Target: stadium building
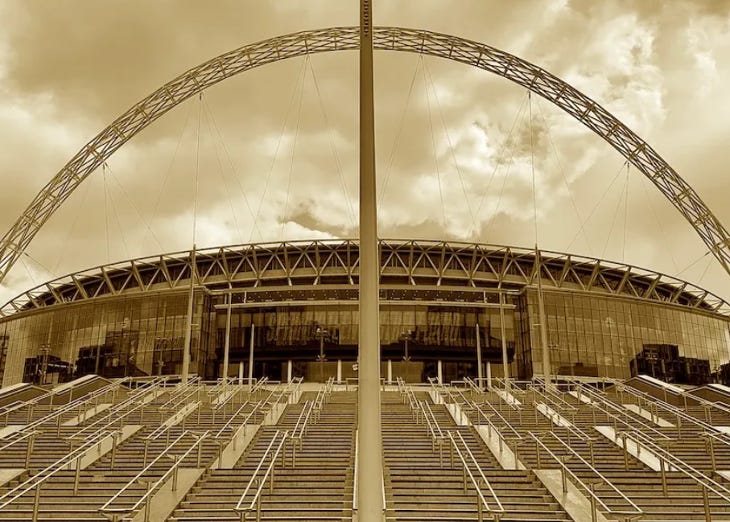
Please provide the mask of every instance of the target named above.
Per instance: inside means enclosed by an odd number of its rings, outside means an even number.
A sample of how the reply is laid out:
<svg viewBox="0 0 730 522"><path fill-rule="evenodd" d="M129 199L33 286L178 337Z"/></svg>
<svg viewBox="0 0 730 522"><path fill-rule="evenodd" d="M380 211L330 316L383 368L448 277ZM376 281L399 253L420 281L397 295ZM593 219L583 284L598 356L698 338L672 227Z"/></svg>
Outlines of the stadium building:
<svg viewBox="0 0 730 522"><path fill-rule="evenodd" d="M28 291L3 306L1 323L3 386L20 382L59 383L92 373L108 377L172 375L181 373L190 277L194 275L195 298L190 370L207 380L222 377L226 339L229 347L229 376L248 375L249 357L253 354L253 377L287 381L293 374L309 381L343 380L357 375L359 244L351 239L242 245L169 254L107 265L71 274ZM669 276L623 264L565 254L479 244L388 240L380 242L381 269L380 304L381 375L391 382L399 377L413 383L439 376L448 381L478 375L477 362L481 356L484 376L503 376L503 348L509 362L509 376L526 380L543 373L536 291L537 276L542 277L551 374L624 379L641 372L674 383L726 382L730 348L730 322L727 303L709 292Z"/></svg>

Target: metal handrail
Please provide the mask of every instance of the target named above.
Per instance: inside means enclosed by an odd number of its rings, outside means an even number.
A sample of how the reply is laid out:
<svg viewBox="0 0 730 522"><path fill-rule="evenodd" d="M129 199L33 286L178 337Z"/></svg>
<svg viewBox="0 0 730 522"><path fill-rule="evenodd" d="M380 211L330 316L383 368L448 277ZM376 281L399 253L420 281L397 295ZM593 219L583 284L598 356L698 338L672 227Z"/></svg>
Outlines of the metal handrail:
<svg viewBox="0 0 730 522"><path fill-rule="evenodd" d="M82 438L83 434L101 424L104 424L94 432L90 436L106 429L114 423L120 423L123 419L144 406L145 405L137 403L139 398L151 392L154 393L161 387L160 383L166 381L154 381L151 385L141 388L142 392L134 394L126 399L121 403L107 411L106 415L82 428L70 437L76 439ZM89 436L83 437L88 438Z"/></svg>
<svg viewBox="0 0 730 522"><path fill-rule="evenodd" d="M477 521L483 522L483 507L490 514L495 521L499 521L505 510L491 485L485 476L479 465L460 433L456 432L460 441L464 446L474 465L478 471L480 479L488 489L496 505L496 509L491 506L484 495L480 483L474 475L468 463L461 450L458 446L452 432L448 430L447 435L451 443L451 447L455 452L461 462L464 472L470 479L476 491L478 497L477 514ZM466 483L466 475L464 479Z"/></svg>
<svg viewBox="0 0 730 522"><path fill-rule="evenodd" d="M653 436L666 440L672 439L669 436L642 421L629 416L628 411L617 406L612 401L592 392L594 391L586 388L582 391L587 394L591 400L590 406L604 413L607 417L611 418L616 422L620 422L629 429L634 430L638 424L644 430L651 432ZM610 412L609 409L616 411L620 414Z"/></svg>
<svg viewBox="0 0 730 522"><path fill-rule="evenodd" d="M231 427L235 419L239 416L246 406L252 406L252 409L247 415L242 424L246 424L253 414L254 415L256 413L262 402L255 402L245 401L238 409L235 413L233 413L229 419L216 433L213 438L217 439L221 438L224 432Z"/></svg>
<svg viewBox="0 0 730 522"><path fill-rule="evenodd" d="M200 377L195 377L186 383L181 383L177 384L170 393L168 400L163 404L158 406L159 409L177 409L182 404L187 402L191 396L199 392L198 388L200 379Z"/></svg>
<svg viewBox="0 0 730 522"><path fill-rule="evenodd" d="M268 477L271 475L270 490L273 490L273 470L277 459L288 437L289 432L277 430L260 460L240 498L234 509L240 513L242 520L246 514L254 509L260 510L260 499L262 490ZM256 482L257 488L252 500L248 506L243 506L245 498ZM263 476L259 479L258 475L267 457L270 457L270 463ZM278 445L274 450L273 447L278 438L279 440Z"/></svg>
<svg viewBox="0 0 730 522"><path fill-rule="evenodd" d="M678 407L656 398L645 392L623 384L617 384L616 387L621 392L626 392L630 395L654 405L662 408L668 413L677 417L694 425L702 431L721 434L716 439L726 445L730 445L730 438L728 438L728 434L720 430L715 426L694 417ZM730 408L726 411L730 412Z"/></svg>
<svg viewBox="0 0 730 522"><path fill-rule="evenodd" d="M501 413L501 412L494 407L490 402L485 402L483 403L473 403L472 406L477 412L479 414L477 418L477 425L481 425L481 420L482 418L493 427L495 431L504 441L506 443L507 441L502 432L504 428L497 428L491 420L491 416L497 416L512 434L514 440L522 441L523 437ZM488 414L483 411L481 406L485 405L492 409L492 413Z"/></svg>
<svg viewBox="0 0 730 522"><path fill-rule="evenodd" d="M130 508L118 508L110 507L113 502L117 499L130 487L138 481L165 455L186 435L193 434L189 431L185 431L161 452L157 457L124 486L98 510L103 513L132 513L138 510L146 503L150 505L149 498L173 476L175 482L177 471L180 465L190 454L196 447L201 448L203 441L208 435L209 431L203 432L183 454L174 456L174 461L172 465L154 484L149 487L144 495ZM145 520L150 519L147 513Z"/></svg>
<svg viewBox="0 0 730 522"><path fill-rule="evenodd" d="M97 445L102 443L106 438L116 436L116 432L108 432L98 433L95 437L85 441L83 444L66 454L60 459L43 469L12 489L0 496L0 511L13 502L40 485L58 472L62 470L69 464L78 459L78 463L90 449Z"/></svg>
<svg viewBox="0 0 730 522"><path fill-rule="evenodd" d="M424 400L419 401L419 405L427 424L427 428L431 435L435 442L436 441L443 440L444 438L443 432L440 427L436 418L429 404Z"/></svg>
<svg viewBox="0 0 730 522"><path fill-rule="evenodd" d="M580 409L574 405L569 403L559 396L557 392L545 386L540 390L540 385L533 385L529 386L529 390L538 395L551 404L556 407L561 414L564 409L573 413Z"/></svg>
<svg viewBox="0 0 730 522"><path fill-rule="evenodd" d="M675 455L663 448L642 432L634 429L635 430L626 430L621 436L628 437L638 446L642 445L654 453L659 460L662 468L662 473L669 471L673 468L687 476L693 479L696 483L717 495L730 504L730 489L719 483L709 476L700 470L698 470Z"/></svg>
<svg viewBox="0 0 730 522"><path fill-rule="evenodd" d="M595 503L599 504L604 512L616 515L633 515L638 516L643 514L643 510L640 508L592 465L554 433L549 433L559 442L575 457L581 461L590 471L615 492L627 503L631 506L631 510L617 510L610 507L595 493L594 488L587 485L568 467L566 461L557 456L550 448L548 448L538 435L530 431L529 434L536 444L544 450L560 467L564 480L566 473L571 479L575 485L581 488L591 496L596 503L592 502L592 508L595 514L596 507ZM563 482L563 493L567 493L565 480ZM538 448L538 457L540 449Z"/></svg>
<svg viewBox="0 0 730 522"><path fill-rule="evenodd" d="M162 423L152 432L142 439L146 441L151 441L156 440L166 433L169 435L170 431L178 425L183 419L179 421L170 424ZM199 401L196 409L200 409L202 405ZM195 409L186 414L186 417L192 413Z"/></svg>

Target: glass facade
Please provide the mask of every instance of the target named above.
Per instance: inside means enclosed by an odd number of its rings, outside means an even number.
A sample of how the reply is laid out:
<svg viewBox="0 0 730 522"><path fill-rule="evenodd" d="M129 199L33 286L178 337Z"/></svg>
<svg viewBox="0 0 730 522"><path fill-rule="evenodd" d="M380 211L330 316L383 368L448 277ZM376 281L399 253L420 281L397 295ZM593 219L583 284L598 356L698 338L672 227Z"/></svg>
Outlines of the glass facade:
<svg viewBox="0 0 730 522"><path fill-rule="evenodd" d="M569 375L593 375L627 379L638 372L650 374L669 381L699 383L717 379L722 367L730 362L730 322L726 318L675 306L610 296L573 292L543 291L552 372ZM526 289L520 300L521 310L519 348L525 375L542 374L542 354L539 340L537 292L533 289Z"/></svg>
<svg viewBox="0 0 730 522"><path fill-rule="evenodd" d="M0 363L4 386L19 382L60 382L92 372L107 376L175 374L181 369L188 297L187 291L180 289L100 298L20 313L0 320ZM639 371L667 380L697 382L722 379L730 361L730 321L724 316L656 302L582 292L548 290L544 291L548 340L553 373L626 378ZM282 378L286 361L293 361L296 374L306 376L322 350L330 376L338 361L353 362L357 359L358 319L356 292L346 295L319 288L300 287L296 300L258 302L249 290L247 300L234 293L231 316L229 373L237 374L239 363L247 364L252 336L256 364L254 375ZM417 288L407 295L386 287L381 294L389 298L380 308L382 359L417 379L436 374L436 361L442 361L445 379L476 374L477 323L483 362L492 362L492 375L502 375L502 328L496 294L456 292L443 302L417 302ZM537 297L533 287L526 287L518 294L511 294L505 309L504 331L512 377L526 378L542 373L542 355L537 328ZM195 294L190 371L209 379L221 376L227 314L223 297L198 288ZM423 292L441 292L425 286Z"/></svg>
<svg viewBox="0 0 730 522"><path fill-rule="evenodd" d="M3 386L19 382L60 382L89 373L96 373L110 377L180 373L181 369L188 298L187 292L151 293L143 295L108 298L36 311L0 321L0 338L6 355L0 362L3 366ZM194 325L191 346L191 372L204 373L208 359L210 338L211 310L210 298L197 290L194 302Z"/></svg>

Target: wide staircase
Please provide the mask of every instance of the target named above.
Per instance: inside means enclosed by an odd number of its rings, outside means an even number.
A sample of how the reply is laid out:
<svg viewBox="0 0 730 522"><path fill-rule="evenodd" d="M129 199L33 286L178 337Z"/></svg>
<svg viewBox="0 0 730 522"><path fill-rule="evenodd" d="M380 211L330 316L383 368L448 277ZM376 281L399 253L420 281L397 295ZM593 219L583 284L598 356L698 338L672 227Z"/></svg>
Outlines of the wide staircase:
<svg viewBox="0 0 730 522"><path fill-rule="evenodd" d="M50 521L163 520L177 521L246 520L352 520L357 513L357 393L329 381L326 385L261 381L252 387L231 382L203 382L197 378L184 385L174 378L120 379L86 379L82 384L47 391L0 406L0 520ZM565 378L559 383L498 381L487 391L466 378L457 382L406 386L404 382L387 386L381 394L385 518L389 521L503 521L634 520L730 520L730 405L696 396L669 395L655 383L609 382L598 385Z"/></svg>

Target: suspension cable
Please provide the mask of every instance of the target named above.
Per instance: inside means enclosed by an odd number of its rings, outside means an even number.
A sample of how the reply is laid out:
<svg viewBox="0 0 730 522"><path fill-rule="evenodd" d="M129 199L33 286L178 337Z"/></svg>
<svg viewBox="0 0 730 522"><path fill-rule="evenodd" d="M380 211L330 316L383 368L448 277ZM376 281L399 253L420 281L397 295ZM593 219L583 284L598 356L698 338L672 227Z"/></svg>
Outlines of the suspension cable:
<svg viewBox="0 0 730 522"><path fill-rule="evenodd" d="M549 143L560 172L563 184L567 192L573 209L578 219L579 225L579 230L583 235L585 241L589 251L593 252L589 236L585 230L584 225L584 221L581 215L566 176L564 165L554 141L546 116L539 97L537 97L535 105L545 128Z"/></svg>
<svg viewBox="0 0 730 522"><path fill-rule="evenodd" d="M286 227L288 219L288 210L291 188L296 150L300 128L302 108L306 78L307 63L309 60L309 54L305 58L304 68L301 89L299 97L296 124L290 159L288 177L283 216L281 227L281 242L285 241L286 237Z"/></svg>
<svg viewBox="0 0 730 522"><path fill-rule="evenodd" d="M624 220L623 241L622 258L622 262L625 262L625 258L627 238L627 231L628 213L629 195L630 175L629 177L630 169L630 162L626 168L625 198L624 205Z"/></svg>
<svg viewBox="0 0 730 522"><path fill-rule="evenodd" d="M391 174L394 162L395 154L398 147L404 126L405 116L410 103L415 84L421 64L420 55L416 58L416 66L414 69L409 88L407 92L406 100L400 116L399 122L393 146L390 152L383 181L378 198L378 211L382 206L386 190Z"/></svg>
<svg viewBox="0 0 730 522"><path fill-rule="evenodd" d="M197 217L199 190L200 153L201 122L203 106L202 102L203 98L203 92L201 91L198 97L199 101L198 110L198 117L196 137L196 157L195 168L193 212L192 227L192 244L196 246Z"/></svg>
<svg viewBox="0 0 730 522"><path fill-rule="evenodd" d="M300 86L303 88L304 74L306 70L304 61L302 61L296 83L292 92L279 135L268 173L266 179L263 192L259 201L255 215L254 221L249 238L252 242L254 230L258 230L260 235L261 233L258 227L258 218L261 214L263 203L266 199L266 194L268 190L283 139L290 114L295 102Z"/></svg>
<svg viewBox="0 0 730 522"><path fill-rule="evenodd" d="M111 263L110 252L110 241L109 228L108 197L107 190L108 192L107 181L106 177L107 175L106 171L107 167L105 162L102 167L104 198L105 225L106 241L106 245L107 263Z"/></svg>
<svg viewBox="0 0 730 522"><path fill-rule="evenodd" d="M437 179L441 207L442 221L442 226L445 234L447 227L447 223L445 210L445 206L441 181L441 176L439 167L438 154L436 146L433 125L433 117L427 80L425 69L425 65L422 68L423 73L424 87L429 117L429 125L434 163ZM424 56L420 55L422 62Z"/></svg>
<svg viewBox="0 0 730 522"><path fill-rule="evenodd" d="M220 132L217 133L218 140L213 147L218 168L218 173L223 184L223 187L227 195L226 200L228 204L231 214L239 239L240 243L244 243L244 239L237 215L236 215L232 200L232 191L229 187L219 149L217 145L221 144L225 155L227 151ZM218 130L211 110L205 99L203 104L206 128L210 135L213 136L213 127ZM236 173L231 160L231 167L234 172L233 178L237 178ZM244 200L248 208L248 202L244 192Z"/></svg>
<svg viewBox="0 0 730 522"><path fill-rule="evenodd" d="M334 129L330 124L321 93L318 79L313 66L313 61L308 58L307 62L313 81L318 100L319 105L323 118L325 126L329 131L328 133L330 148L332 154L335 161L338 177L342 188L349 220L353 230L357 229L357 223L355 217L355 212L350 197L339 156L333 139Z"/></svg>
<svg viewBox="0 0 730 522"><path fill-rule="evenodd" d="M474 233L476 233L478 226L472 208L458 161L456 157L455 150L445 120L442 108L437 91L435 88L432 75L427 60L424 60L424 69L428 77L442 124L456 172L458 177L469 215L471 219Z"/></svg>
<svg viewBox="0 0 730 522"><path fill-rule="evenodd" d="M606 240L601 256L603 258L605 258L607 249L610 241L611 236L613 233L614 228L620 210L623 202L622 198L620 193L616 205L611 222L611 225L608 233L606 236ZM628 171L628 162L624 163L627 167L627 173ZM628 178L625 177L624 184L627 182ZM623 187L621 193L625 191Z"/></svg>
<svg viewBox="0 0 730 522"><path fill-rule="evenodd" d="M531 96L531 91L528 91L529 124L529 134L531 166L532 185L533 205L533 211L534 231L536 250L538 243L538 231L537 214L536 191L536 183L534 154L533 135L532 107Z"/></svg>

